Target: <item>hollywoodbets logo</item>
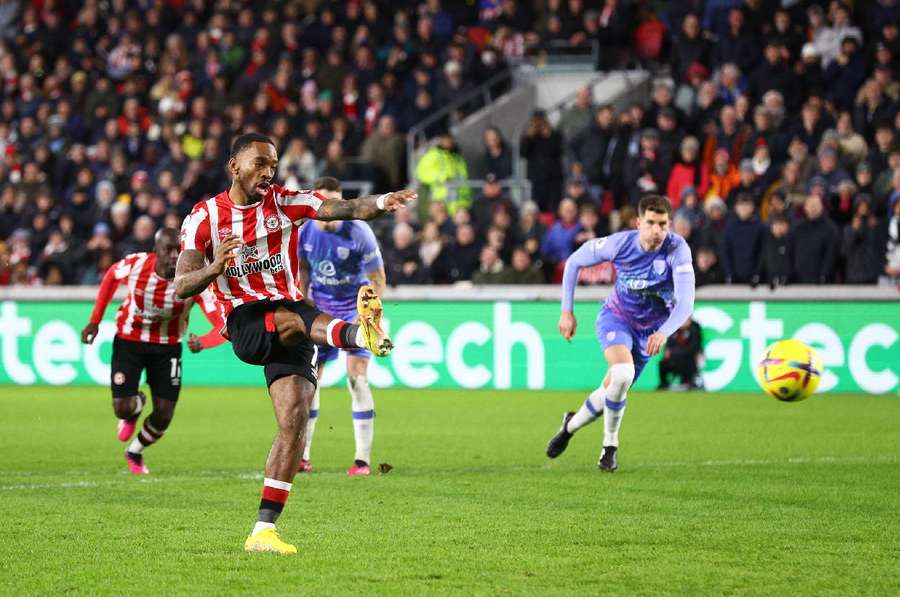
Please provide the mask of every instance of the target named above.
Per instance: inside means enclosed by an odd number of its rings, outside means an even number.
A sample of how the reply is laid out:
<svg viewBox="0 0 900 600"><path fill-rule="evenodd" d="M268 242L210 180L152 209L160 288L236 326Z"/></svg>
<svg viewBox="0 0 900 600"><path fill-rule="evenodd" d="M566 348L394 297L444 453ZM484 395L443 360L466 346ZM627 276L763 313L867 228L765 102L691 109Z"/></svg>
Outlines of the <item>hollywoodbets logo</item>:
<svg viewBox="0 0 900 600"><path fill-rule="evenodd" d="M264 271L268 271L272 273L280 272L284 270L284 263L282 255L278 254L265 259L242 263L242 264L229 267L225 270L226 277L243 277Z"/></svg>

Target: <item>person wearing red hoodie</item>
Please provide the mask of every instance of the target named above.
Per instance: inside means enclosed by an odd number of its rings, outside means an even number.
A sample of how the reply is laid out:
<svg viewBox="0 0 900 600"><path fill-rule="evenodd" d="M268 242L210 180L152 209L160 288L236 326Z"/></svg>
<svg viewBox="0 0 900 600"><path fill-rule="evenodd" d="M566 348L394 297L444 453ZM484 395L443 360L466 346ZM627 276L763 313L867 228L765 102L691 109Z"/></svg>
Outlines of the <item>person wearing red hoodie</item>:
<svg viewBox="0 0 900 600"><path fill-rule="evenodd" d="M681 194L684 188L689 187L695 188L700 197L704 196L708 190L710 181L708 169L699 158L700 143L694 136L687 136L682 142L680 148L680 159L673 167L668 178L667 195L675 210L680 206Z"/></svg>

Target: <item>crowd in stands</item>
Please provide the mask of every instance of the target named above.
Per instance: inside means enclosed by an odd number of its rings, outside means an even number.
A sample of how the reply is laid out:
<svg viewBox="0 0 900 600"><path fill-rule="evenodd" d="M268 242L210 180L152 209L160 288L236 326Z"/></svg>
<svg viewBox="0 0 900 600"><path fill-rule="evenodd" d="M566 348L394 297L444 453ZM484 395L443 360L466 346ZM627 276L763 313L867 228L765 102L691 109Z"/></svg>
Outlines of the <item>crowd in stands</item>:
<svg viewBox="0 0 900 600"><path fill-rule="evenodd" d="M71 2L7 0L0 4L0 284L95 284L112 262L130 252L150 250L158 226L178 227L195 202L228 188L225 168L230 141L238 132L261 131L275 139L281 159L277 176L287 187L303 187L320 175L373 182L376 192L400 188L414 175L427 191L420 205L377 223L391 283L537 283L558 281L563 260L585 240L634 225L635 205L645 192L666 193L676 209L672 228L691 242L699 283L900 282L900 154L897 137L900 84L900 4L893 0L858 1L853 9L837 1L714 0L661 3L608 0L416 0L276 1L257 6L208 0ZM559 45L600 45L600 68L622 67L638 57L660 74L649 102L620 109L595 105L587 88L557 120L539 112L528 117L517 157L498 129L486 129L481 160L467 165L442 121L427 131L439 140L411 173L406 173L406 130L524 58ZM516 204L502 185L520 159L526 159L533 200ZM581 272L584 283L611 282L616 275L607 264ZM448 178L485 178L484 189L447 191ZM476 98L455 107L453 119L480 108Z"/></svg>

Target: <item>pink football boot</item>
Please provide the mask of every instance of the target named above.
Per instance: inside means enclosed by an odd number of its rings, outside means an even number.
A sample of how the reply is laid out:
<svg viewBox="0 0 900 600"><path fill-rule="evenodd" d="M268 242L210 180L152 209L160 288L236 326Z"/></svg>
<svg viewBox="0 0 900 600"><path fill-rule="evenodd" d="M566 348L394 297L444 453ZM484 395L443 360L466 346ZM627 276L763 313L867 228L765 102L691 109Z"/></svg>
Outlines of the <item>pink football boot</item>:
<svg viewBox="0 0 900 600"><path fill-rule="evenodd" d="M366 476L370 475L370 469L369 465L362 461L357 460L347 471L347 476Z"/></svg>
<svg viewBox="0 0 900 600"><path fill-rule="evenodd" d="M126 451L125 456L126 462L131 473L137 475L144 475L149 474L149 470L144 463L142 454L138 454L130 453Z"/></svg>

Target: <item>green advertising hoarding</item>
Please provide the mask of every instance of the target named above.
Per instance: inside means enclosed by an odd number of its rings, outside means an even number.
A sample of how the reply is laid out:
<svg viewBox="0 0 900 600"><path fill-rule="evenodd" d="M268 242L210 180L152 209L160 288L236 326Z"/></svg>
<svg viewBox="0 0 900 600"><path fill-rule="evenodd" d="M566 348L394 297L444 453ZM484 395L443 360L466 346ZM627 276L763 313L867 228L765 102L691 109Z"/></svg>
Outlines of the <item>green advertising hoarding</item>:
<svg viewBox="0 0 900 600"><path fill-rule="evenodd" d="M606 368L593 330L598 307L594 302L577 303L578 332L570 344L557 334L558 304L554 302L500 301L399 301L386 304L386 322L396 347L391 356L373 361L369 377L374 386L511 389L593 389L601 381ZM703 325L706 359L703 373L708 390L755 391L754 363L769 342L792 336L817 347L827 368L819 389L876 393L897 393L900 389L900 302L879 302L722 301L696 303L695 318ZM80 331L92 309L90 302L4 301L0 303L0 332L2 357L0 384L106 384L109 380L109 362L115 327L111 308L92 347L80 344ZM185 385L263 385L261 368L240 363L227 345L194 355L185 349L183 372ZM656 361L652 361L635 387L649 390L657 385ZM333 385L343 380L343 360L327 369L322 385ZM203 334L210 326L197 308L192 315L190 331Z"/></svg>

